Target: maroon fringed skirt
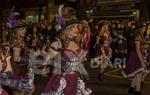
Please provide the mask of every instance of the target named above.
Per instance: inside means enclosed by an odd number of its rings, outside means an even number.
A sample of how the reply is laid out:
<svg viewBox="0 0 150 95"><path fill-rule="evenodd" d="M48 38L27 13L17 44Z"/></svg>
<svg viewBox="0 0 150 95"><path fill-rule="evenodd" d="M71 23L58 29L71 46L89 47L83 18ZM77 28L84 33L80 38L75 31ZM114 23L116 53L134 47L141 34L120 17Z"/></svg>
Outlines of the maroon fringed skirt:
<svg viewBox="0 0 150 95"><path fill-rule="evenodd" d="M141 64L141 62L139 58L137 53L135 52L131 52L127 61L127 63L126 68L122 71L122 75L125 77L133 77L138 73L144 70L144 69Z"/></svg>

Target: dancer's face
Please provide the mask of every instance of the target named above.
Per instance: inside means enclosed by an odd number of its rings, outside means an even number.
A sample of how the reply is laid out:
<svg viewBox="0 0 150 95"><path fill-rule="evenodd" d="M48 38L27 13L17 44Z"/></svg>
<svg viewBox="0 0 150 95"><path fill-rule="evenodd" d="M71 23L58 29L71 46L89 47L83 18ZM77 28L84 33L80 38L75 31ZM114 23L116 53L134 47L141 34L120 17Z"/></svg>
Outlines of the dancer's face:
<svg viewBox="0 0 150 95"><path fill-rule="evenodd" d="M83 20L83 25L86 29L88 26L88 22L84 21Z"/></svg>
<svg viewBox="0 0 150 95"><path fill-rule="evenodd" d="M71 32L70 32L73 37L77 37L79 34L78 24L74 24L73 28L72 26Z"/></svg>
<svg viewBox="0 0 150 95"><path fill-rule="evenodd" d="M19 36L20 36L24 37L26 33L26 28L22 27L24 28L19 28L17 31Z"/></svg>
<svg viewBox="0 0 150 95"><path fill-rule="evenodd" d="M78 28L80 32L81 31L83 30L83 25L82 24L78 24Z"/></svg>

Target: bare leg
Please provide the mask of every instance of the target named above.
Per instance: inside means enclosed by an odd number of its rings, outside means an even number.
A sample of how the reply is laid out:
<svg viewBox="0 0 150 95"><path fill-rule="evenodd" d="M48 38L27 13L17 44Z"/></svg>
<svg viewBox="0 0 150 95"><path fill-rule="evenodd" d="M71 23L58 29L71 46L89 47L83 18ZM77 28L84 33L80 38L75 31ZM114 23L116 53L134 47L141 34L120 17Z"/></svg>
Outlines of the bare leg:
<svg viewBox="0 0 150 95"><path fill-rule="evenodd" d="M106 65L108 64L104 63L100 65L100 72L98 78L98 79L103 80L104 78L104 74L105 68L108 66Z"/></svg>
<svg viewBox="0 0 150 95"><path fill-rule="evenodd" d="M101 68L100 71L101 74L105 73L104 72L104 68Z"/></svg>
<svg viewBox="0 0 150 95"><path fill-rule="evenodd" d="M145 79L147 75L147 74L145 71L142 75L142 81L143 83Z"/></svg>
<svg viewBox="0 0 150 95"><path fill-rule="evenodd" d="M136 84L136 81L137 77L136 76L132 79L131 86L133 88L135 88Z"/></svg>
<svg viewBox="0 0 150 95"><path fill-rule="evenodd" d="M132 80L130 87L128 91L128 93L134 93L135 91L135 87L136 89L138 75L135 75L133 79Z"/></svg>
<svg viewBox="0 0 150 95"><path fill-rule="evenodd" d="M137 77L135 90L139 92L141 91L141 85L142 77L142 73L140 73L136 75Z"/></svg>
<svg viewBox="0 0 150 95"><path fill-rule="evenodd" d="M102 77L104 70L102 67L103 66L100 66L100 70L98 74L98 79L102 81L103 80Z"/></svg>

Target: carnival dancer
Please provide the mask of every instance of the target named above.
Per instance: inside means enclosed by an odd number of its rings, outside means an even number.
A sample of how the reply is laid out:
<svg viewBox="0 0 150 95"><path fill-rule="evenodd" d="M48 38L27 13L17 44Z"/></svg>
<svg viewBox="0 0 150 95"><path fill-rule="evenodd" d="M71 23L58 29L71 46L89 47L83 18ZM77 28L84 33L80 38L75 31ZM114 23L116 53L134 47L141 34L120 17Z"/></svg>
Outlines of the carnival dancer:
<svg viewBox="0 0 150 95"><path fill-rule="evenodd" d="M100 71L99 76L98 76L100 80L103 80L104 78L104 72L106 68L110 63L110 59L112 55L112 51L109 45L109 44L108 40L104 40L104 43L101 48L101 52L102 52L101 56L100 56L102 64L101 62L100 67Z"/></svg>
<svg viewBox="0 0 150 95"><path fill-rule="evenodd" d="M11 77L9 76L12 72L11 61L10 60L11 58L8 47L9 45L9 43L3 43L0 50L0 73L1 75L5 73L6 75L6 77ZM6 91L2 89L2 86L4 85L0 84L0 95L9 95Z"/></svg>
<svg viewBox="0 0 150 95"><path fill-rule="evenodd" d="M10 51L10 46L5 43L4 43L1 49L1 58L0 63L1 61L0 65L1 63L1 71L0 75L1 85L4 86L10 87L20 92L25 93L31 95L30 92L32 91L33 83L32 85L33 81L32 82L33 78L33 77L31 69L28 74L28 79L19 79L21 80L17 79L14 79L13 76L13 70L11 66L11 58L10 53L9 49ZM4 95L6 94L1 94Z"/></svg>
<svg viewBox="0 0 150 95"><path fill-rule="evenodd" d="M105 79L104 78L104 72L107 66L111 63L110 60L110 59L112 55L112 51L109 45L108 39L105 39L101 47L100 48L101 53L97 56L98 57L93 58L91 62L92 62L92 64L96 63L96 64L100 65L100 70L98 75L98 79L101 80Z"/></svg>
<svg viewBox="0 0 150 95"><path fill-rule="evenodd" d="M96 58L92 58L91 61L92 64L97 63L99 66L100 64L100 69L101 69L98 75L98 79L103 80L104 78L103 73L104 75L104 70L109 64L112 68L112 65L110 61L111 56L112 52L110 47L111 39L110 34L108 30L108 26L107 23L103 23L105 24L102 24L101 30L99 34L98 34L96 38L96 42L94 47L97 47L97 53L95 57ZM102 51L103 49L103 53Z"/></svg>
<svg viewBox="0 0 150 95"><path fill-rule="evenodd" d="M81 50L77 39L79 36L78 24L77 23L73 23L71 24L65 28L61 37L62 38L63 48L64 48L62 52L63 54L63 62L58 64L62 66L61 70L62 72L58 74L59 73L53 74L48 83L44 92L42 95L87 95L91 94L91 90L90 90L85 87L85 83L83 81L79 76L83 74L84 73L80 71L85 68L80 68L82 67L80 61L81 63L81 59L80 59L83 52Z"/></svg>
<svg viewBox="0 0 150 95"><path fill-rule="evenodd" d="M108 22L104 22L102 28L101 26L101 30L98 36L97 36L99 40L96 40L99 42L96 42L100 44L100 45L104 43L102 42L106 39L107 39L109 44L112 42L112 39L110 35L109 27L107 23Z"/></svg>
<svg viewBox="0 0 150 95"><path fill-rule="evenodd" d="M21 81L22 79L22 82L27 81L29 82L31 79L32 83L32 87L31 92L28 93L32 94L34 90L34 86L33 81L34 77L29 61L29 50L25 45L23 40L22 40L18 42L16 42L14 43L12 47L13 47L13 54L12 52L13 56L13 61L12 59L13 65L13 80L16 80ZM17 90L13 92L15 93L13 94L22 94L22 93L19 89L19 91ZM31 74L32 75L31 77L27 74Z"/></svg>
<svg viewBox="0 0 150 95"><path fill-rule="evenodd" d="M100 43L101 33L100 35L101 29L103 25L100 25L100 28L97 34L96 35L95 41L96 39L94 46L93 47L95 50L96 51L94 56L93 57L92 59L91 57L91 64L95 64L95 63L99 64L100 58L99 57L101 53L101 48L100 50L101 44Z"/></svg>
<svg viewBox="0 0 150 95"><path fill-rule="evenodd" d="M13 42L18 44L14 44L13 48L12 46L12 52L13 50L12 54L13 64L13 73L14 77L17 77L17 72L19 71L16 71L20 68L17 68L17 64L20 64L21 60L21 55L22 49L24 46L23 45L23 41L17 41Z"/></svg>
<svg viewBox="0 0 150 95"><path fill-rule="evenodd" d="M135 45L134 44L128 58L126 67L122 72L123 76L126 77L133 77L132 82L128 91L129 93L133 93L135 95L141 95L141 84L144 70L146 70L146 64L144 62L144 58L142 53L142 49L141 48L143 44L143 34L145 30L145 29L142 25L138 31L137 35L136 35L134 43Z"/></svg>
<svg viewBox="0 0 150 95"><path fill-rule="evenodd" d="M11 59L8 60L9 62L6 61L6 59L1 63L5 63L5 64L9 63L13 65L13 67L11 71L11 74L10 72L8 77L7 75L9 74L5 73L0 73L0 77L1 83L3 86L7 86L13 88L14 90L22 93L31 95L33 92L34 86L33 82L34 80L34 76L32 70L29 65L28 63L23 64L23 67L26 67L27 71L28 72L22 73L20 74L20 67L21 66L22 68L22 64L16 64L15 66L12 60L12 62L10 61ZM23 47L24 48L24 46L25 46L23 42L24 42L24 38L26 31L26 27L25 27L26 25L22 22L18 22L17 18L16 20L16 15L13 15L13 18L12 15L10 20L9 18L9 27L13 32L15 35L14 34L13 38L16 38L17 41L13 40L13 42L11 39L10 43L11 42L9 46L7 48L8 53L7 54L11 53L10 52L10 48L13 48L14 46L17 48L14 48L14 52L12 53L15 55L12 56L14 60L15 61L19 63L20 63L21 59L22 56L20 56L21 48ZM12 11L11 15L16 13L14 13ZM20 65L19 67L19 68L16 66L19 65ZM23 46L22 47L20 47L17 46ZM23 50L22 54L24 52ZM15 69L19 69L19 70L17 70ZM15 71L16 70L16 71L17 72L13 72ZM7 59L7 56L6 57Z"/></svg>
<svg viewBox="0 0 150 95"><path fill-rule="evenodd" d="M112 37L111 39L110 33L108 29L108 24L105 22L106 23L102 23L102 26L100 31L96 37L96 42L94 46L95 47L93 48L98 47L98 50L100 46L101 47L105 39L107 39L109 44L109 46L112 41ZM101 52L96 52L99 53ZM97 55L99 55L98 53Z"/></svg>

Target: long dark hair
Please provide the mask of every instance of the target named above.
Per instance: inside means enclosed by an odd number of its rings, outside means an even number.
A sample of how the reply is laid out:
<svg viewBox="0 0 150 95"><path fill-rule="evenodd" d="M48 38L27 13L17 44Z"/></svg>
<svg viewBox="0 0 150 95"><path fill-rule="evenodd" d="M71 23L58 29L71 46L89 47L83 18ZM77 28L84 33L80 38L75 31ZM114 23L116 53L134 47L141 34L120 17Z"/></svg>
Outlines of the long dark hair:
<svg viewBox="0 0 150 95"><path fill-rule="evenodd" d="M139 36L142 38L144 38L144 33L142 29L144 29L142 28L147 26L139 25L141 26L138 26L135 30L135 38Z"/></svg>

